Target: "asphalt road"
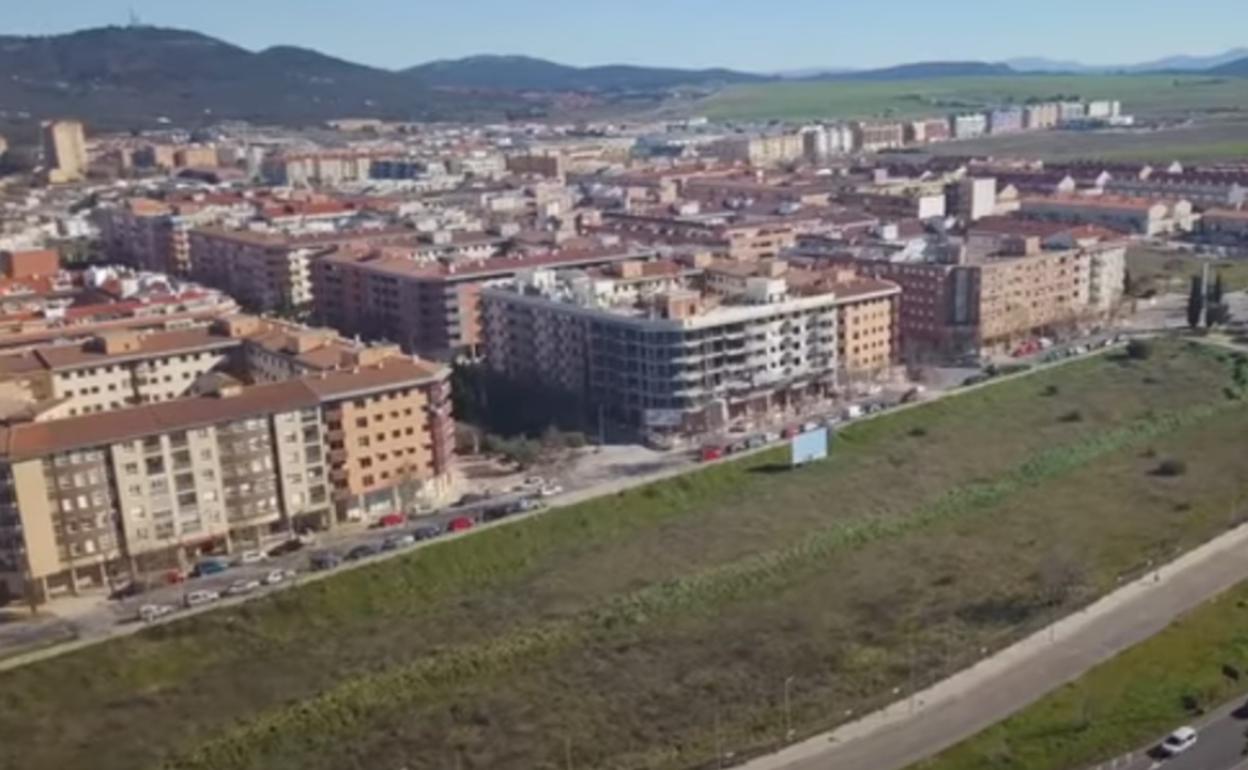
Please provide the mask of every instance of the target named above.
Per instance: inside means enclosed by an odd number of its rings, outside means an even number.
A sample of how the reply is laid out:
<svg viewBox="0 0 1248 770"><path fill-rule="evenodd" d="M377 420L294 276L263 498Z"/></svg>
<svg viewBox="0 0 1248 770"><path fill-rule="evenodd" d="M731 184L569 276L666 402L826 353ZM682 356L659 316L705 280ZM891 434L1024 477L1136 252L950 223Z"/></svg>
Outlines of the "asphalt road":
<svg viewBox="0 0 1248 770"><path fill-rule="evenodd" d="M1150 745L1128 755L1097 765L1087 770L1240 770L1248 767L1248 704L1241 699L1222 708L1201 720L1190 725L1198 730L1198 741L1188 751L1176 757L1164 758L1155 751L1164 736L1160 736Z"/></svg>

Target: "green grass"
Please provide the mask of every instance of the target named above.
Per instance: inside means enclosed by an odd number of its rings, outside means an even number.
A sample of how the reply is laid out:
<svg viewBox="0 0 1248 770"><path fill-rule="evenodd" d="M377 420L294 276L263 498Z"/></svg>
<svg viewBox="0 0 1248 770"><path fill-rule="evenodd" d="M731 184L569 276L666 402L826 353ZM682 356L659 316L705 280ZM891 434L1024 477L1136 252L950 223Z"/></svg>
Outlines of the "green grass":
<svg viewBox="0 0 1248 770"><path fill-rule="evenodd" d="M1151 290L1157 293L1186 293L1189 289L1192 276L1200 275L1205 264L1209 264L1214 275L1221 274L1226 292L1248 290L1248 260L1210 260L1195 255L1157 250L1141 244L1130 248L1127 257L1127 268L1130 272L1136 295L1145 290Z"/></svg>
<svg viewBox="0 0 1248 770"><path fill-rule="evenodd" d="M1240 110L1248 100L1248 78L1224 78L1112 75L1021 75L1017 76L953 78L907 81L877 82L841 81L805 83L782 83L736 86L722 91L699 106L700 111L715 119L840 119L878 117L909 117L991 107L1001 104L1062 95L1090 99L1112 98L1121 100L1126 111L1144 116L1188 114Z"/></svg>
<svg viewBox="0 0 1248 770"><path fill-rule="evenodd" d="M1104 761L1137 749L1193 717L1184 698L1192 698L1205 710L1248 692L1248 678L1234 679L1223 674L1223 666L1232 666L1242 672L1248 669L1248 584L1244 584L1185 616L1158 635L1120 655L999 724L915 768L919 770L1067 770Z"/></svg>
<svg viewBox="0 0 1248 770"><path fill-rule="evenodd" d="M831 461L797 471L782 471L780 451L605 498L228 610L163 627L0 676L0 769L169 768L338 770L342 768L560 768L570 741L576 766L620 770L707 766L717 739L739 754L767 750L780 741L782 682L793 675L793 724L810 734L888 700L910 681L910 648L926 680L971 662L961 651L1000 647L1117 584L1120 577L1207 539L1226 527L1230 501L1244 490L1237 471L1248 409L1222 395L1230 377L1226 355L1169 342L1144 363L1102 359L1080 362L855 426L839 435ZM1163 480L1150 472L1170 456L1187 462L1187 474Z"/></svg>

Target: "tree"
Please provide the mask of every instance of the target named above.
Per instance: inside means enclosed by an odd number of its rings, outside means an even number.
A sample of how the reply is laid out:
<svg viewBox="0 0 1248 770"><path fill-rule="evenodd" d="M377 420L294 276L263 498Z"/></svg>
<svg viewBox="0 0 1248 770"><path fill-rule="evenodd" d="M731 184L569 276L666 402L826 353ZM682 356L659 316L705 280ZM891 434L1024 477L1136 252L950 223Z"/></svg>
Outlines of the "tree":
<svg viewBox="0 0 1248 770"><path fill-rule="evenodd" d="M1225 325L1230 322L1231 317L1228 305L1224 303L1210 303L1206 312L1206 325L1210 328L1221 325Z"/></svg>
<svg viewBox="0 0 1248 770"><path fill-rule="evenodd" d="M1220 271L1216 277L1214 284L1209 293L1208 298L1209 305L1217 305L1222 303L1224 294L1223 276Z"/></svg>
<svg viewBox="0 0 1248 770"><path fill-rule="evenodd" d="M1123 288L1124 296L1134 296L1135 287L1133 277L1129 269L1124 271L1123 284Z"/></svg>
<svg viewBox="0 0 1248 770"><path fill-rule="evenodd" d="M1194 329L1199 328L1204 315L1205 305L1205 295L1202 278L1194 275L1191 280L1191 288L1187 308L1187 319L1189 327Z"/></svg>
<svg viewBox="0 0 1248 770"><path fill-rule="evenodd" d="M1126 353L1129 358L1136 360L1145 360L1151 357L1153 351L1152 346L1148 341L1140 339L1133 339L1128 342L1126 349Z"/></svg>

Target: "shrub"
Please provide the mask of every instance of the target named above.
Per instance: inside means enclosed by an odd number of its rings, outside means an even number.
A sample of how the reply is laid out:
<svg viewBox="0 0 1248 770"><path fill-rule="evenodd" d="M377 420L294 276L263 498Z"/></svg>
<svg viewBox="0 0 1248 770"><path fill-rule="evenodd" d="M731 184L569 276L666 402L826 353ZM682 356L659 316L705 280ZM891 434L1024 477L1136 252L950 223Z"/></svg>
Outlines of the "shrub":
<svg viewBox="0 0 1248 770"><path fill-rule="evenodd" d="M1059 419L1062 423L1077 423L1083 421L1083 416L1080 410L1073 410L1062 415Z"/></svg>
<svg viewBox="0 0 1248 770"><path fill-rule="evenodd" d="M1155 472L1156 475L1166 477L1175 477L1180 476L1186 473L1187 469L1185 462L1175 459L1168 459L1160 463Z"/></svg>
<svg viewBox="0 0 1248 770"><path fill-rule="evenodd" d="M1126 353L1129 358L1135 360L1146 360L1151 357L1153 351L1153 347L1151 343L1147 341L1138 339L1131 339L1126 346Z"/></svg>
<svg viewBox="0 0 1248 770"><path fill-rule="evenodd" d="M1056 396L1061 392L1058 386L1053 384L1049 384L1043 391L1043 395L1047 397L1052 397Z"/></svg>

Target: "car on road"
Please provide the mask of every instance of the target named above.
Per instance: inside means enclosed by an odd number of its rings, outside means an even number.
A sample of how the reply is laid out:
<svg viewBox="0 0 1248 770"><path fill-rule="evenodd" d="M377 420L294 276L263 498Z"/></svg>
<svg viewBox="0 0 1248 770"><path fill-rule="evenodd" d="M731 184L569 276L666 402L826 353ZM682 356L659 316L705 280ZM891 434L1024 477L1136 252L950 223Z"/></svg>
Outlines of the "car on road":
<svg viewBox="0 0 1248 770"><path fill-rule="evenodd" d="M309 560L309 566L314 571L323 571L335 568L341 564L342 560L335 552L324 551L312 554Z"/></svg>
<svg viewBox="0 0 1248 770"><path fill-rule="evenodd" d="M247 550L242 552L235 558L234 562L235 566L250 565L262 562L268 558L265 552L258 550Z"/></svg>
<svg viewBox="0 0 1248 770"><path fill-rule="evenodd" d="M304 543L299 538L292 538L269 549L268 556L274 558L298 552L304 548Z"/></svg>
<svg viewBox="0 0 1248 770"><path fill-rule="evenodd" d="M260 589L261 585L260 581L252 579L240 579L230 584L224 591L224 596L240 596L249 594Z"/></svg>
<svg viewBox="0 0 1248 770"><path fill-rule="evenodd" d="M445 531L450 533L466 531L472 529L476 523L471 517L457 517L447 523Z"/></svg>
<svg viewBox="0 0 1248 770"><path fill-rule="evenodd" d="M461 496L455 505L458 507L473 505L483 502L489 499L490 495L486 493L469 493Z"/></svg>
<svg viewBox="0 0 1248 770"><path fill-rule="evenodd" d="M218 592L209 590L197 590L189 593L185 596L184 601L186 607L192 608L212 603L218 601L221 597Z"/></svg>
<svg viewBox="0 0 1248 770"><path fill-rule="evenodd" d="M504 505L497 505L487 508L481 515L481 520L487 523L503 519L513 514L512 508L510 504Z"/></svg>
<svg viewBox="0 0 1248 770"><path fill-rule="evenodd" d="M386 551L393 551L412 546L417 542L415 537L411 534L394 534L387 537L382 543L381 550Z"/></svg>
<svg viewBox="0 0 1248 770"><path fill-rule="evenodd" d="M412 535L418 541L424 541L434 539L442 534L442 530L437 525L424 525L412 529Z"/></svg>
<svg viewBox="0 0 1248 770"><path fill-rule="evenodd" d="M109 600L121 600L135 597L141 594L146 590L146 586L137 582L130 582L113 590L109 596Z"/></svg>
<svg viewBox="0 0 1248 770"><path fill-rule="evenodd" d="M265 576L263 583L270 586L280 584L295 577L296 573L292 570L274 569Z"/></svg>
<svg viewBox="0 0 1248 770"><path fill-rule="evenodd" d="M222 559L206 559L197 563L194 567L190 576L196 578L219 574L227 571L230 566L228 562Z"/></svg>
<svg viewBox="0 0 1248 770"><path fill-rule="evenodd" d="M147 604L140 607L138 611L138 617L141 622L150 623L171 614L176 610L173 606L161 604Z"/></svg>
<svg viewBox="0 0 1248 770"><path fill-rule="evenodd" d="M380 552L379 547L372 544L365 543L356 546L350 549L344 557L345 561L356 561L368 558L374 556Z"/></svg>
<svg viewBox="0 0 1248 770"><path fill-rule="evenodd" d="M1188 751L1197 741L1198 735L1196 730L1188 725L1176 730L1164 739L1158 748L1158 752L1165 757L1173 757Z"/></svg>
<svg viewBox="0 0 1248 770"><path fill-rule="evenodd" d="M406 523L406 516L400 513L391 513L381 517L377 523L377 528L392 528L401 526Z"/></svg>
<svg viewBox="0 0 1248 770"><path fill-rule="evenodd" d="M540 488L538 493L542 497L553 497L562 494L564 491L563 487L554 483L547 483Z"/></svg>

